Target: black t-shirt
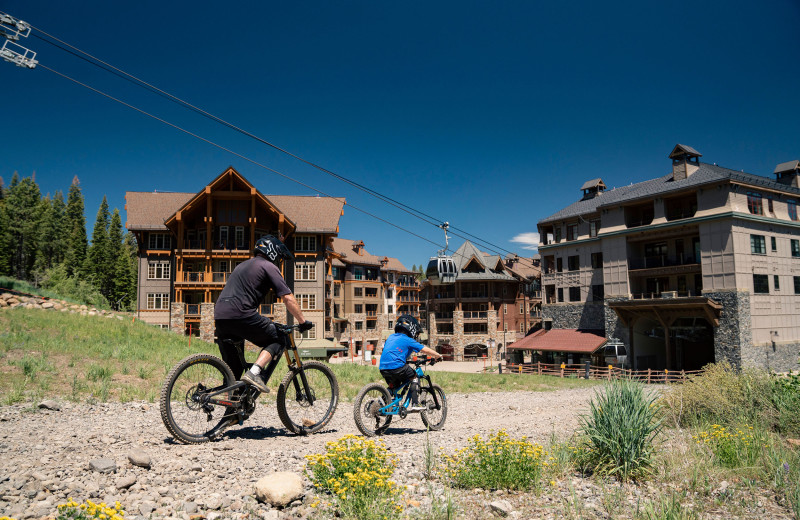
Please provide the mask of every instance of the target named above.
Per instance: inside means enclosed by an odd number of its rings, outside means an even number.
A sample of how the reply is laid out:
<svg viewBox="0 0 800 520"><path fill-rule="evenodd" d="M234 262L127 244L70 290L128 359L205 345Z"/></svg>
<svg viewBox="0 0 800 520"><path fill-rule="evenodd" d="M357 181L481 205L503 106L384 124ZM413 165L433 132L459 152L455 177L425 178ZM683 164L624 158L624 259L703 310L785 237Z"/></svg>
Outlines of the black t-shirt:
<svg viewBox="0 0 800 520"><path fill-rule="evenodd" d="M238 265L229 276L226 284L215 306L215 319L236 319L248 317L258 313L260 304L269 290L273 289L279 298L291 293L279 270L272 262L261 256L256 256Z"/></svg>

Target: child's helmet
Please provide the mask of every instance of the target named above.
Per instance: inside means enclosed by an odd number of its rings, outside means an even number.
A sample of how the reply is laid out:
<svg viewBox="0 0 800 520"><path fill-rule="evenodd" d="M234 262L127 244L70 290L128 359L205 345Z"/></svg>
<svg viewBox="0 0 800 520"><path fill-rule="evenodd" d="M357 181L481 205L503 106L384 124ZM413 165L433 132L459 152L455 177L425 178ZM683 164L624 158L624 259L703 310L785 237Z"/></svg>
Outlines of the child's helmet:
<svg viewBox="0 0 800 520"><path fill-rule="evenodd" d="M406 314L400 316L397 320L394 329L395 333L403 333L415 340L416 340L421 331L421 327L417 319L410 315Z"/></svg>
<svg viewBox="0 0 800 520"><path fill-rule="evenodd" d="M278 265L281 260L286 259L293 259L293 256L289 250L283 242L274 236L270 235L265 235L257 240L254 250L256 252L261 253L267 257L272 263Z"/></svg>

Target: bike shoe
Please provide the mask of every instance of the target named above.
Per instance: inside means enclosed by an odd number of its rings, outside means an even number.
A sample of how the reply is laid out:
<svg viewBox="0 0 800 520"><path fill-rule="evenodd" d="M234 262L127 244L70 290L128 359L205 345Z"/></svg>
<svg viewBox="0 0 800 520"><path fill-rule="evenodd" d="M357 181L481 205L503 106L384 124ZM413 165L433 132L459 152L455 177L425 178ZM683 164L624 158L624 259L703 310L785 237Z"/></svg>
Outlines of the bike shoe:
<svg viewBox="0 0 800 520"><path fill-rule="evenodd" d="M253 374L249 369L242 377L241 380L253 386L261 392L264 393L269 393L270 391L263 380L260 374L258 375Z"/></svg>

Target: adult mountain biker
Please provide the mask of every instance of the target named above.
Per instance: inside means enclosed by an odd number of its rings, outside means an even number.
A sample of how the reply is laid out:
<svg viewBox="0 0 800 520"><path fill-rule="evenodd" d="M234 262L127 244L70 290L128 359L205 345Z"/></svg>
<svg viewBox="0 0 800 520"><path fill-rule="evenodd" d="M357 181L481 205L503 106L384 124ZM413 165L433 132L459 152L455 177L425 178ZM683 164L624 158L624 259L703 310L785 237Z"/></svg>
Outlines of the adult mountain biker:
<svg viewBox="0 0 800 520"><path fill-rule="evenodd" d="M419 411L423 409L418 402L418 394L419 384L415 368L406 362L410 352L422 353L440 360L443 356L434 350L419 343L417 339L421 331L421 327L418 321L411 315L402 315L397 319L394 329L395 333L386 340L380 358L380 373L390 387L398 387L411 379L410 391L411 395L411 411Z"/></svg>
<svg viewBox="0 0 800 520"><path fill-rule="evenodd" d="M298 321L300 332L313 328L312 322L306 320L300 307L281 274L279 266L284 259L293 259L292 254L283 242L274 236L266 234L257 241L254 250L254 257L243 262L233 270L215 306L215 323L218 343L223 360L230 366L235 377L253 386L263 393L270 392L262 376L263 370L271 360L278 357L285 347L286 338L281 336L270 319L260 314L259 306L270 289L283 299L287 309ZM232 340L249 340L262 349L256 361L244 375L243 356L241 342Z"/></svg>

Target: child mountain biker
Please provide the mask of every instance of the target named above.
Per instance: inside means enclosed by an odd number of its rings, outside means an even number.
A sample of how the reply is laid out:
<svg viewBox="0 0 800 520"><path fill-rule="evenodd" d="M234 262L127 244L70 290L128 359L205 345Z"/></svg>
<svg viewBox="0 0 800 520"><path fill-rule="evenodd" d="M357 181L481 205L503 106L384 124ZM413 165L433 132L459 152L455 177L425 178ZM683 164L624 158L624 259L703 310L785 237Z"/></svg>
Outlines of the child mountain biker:
<svg viewBox="0 0 800 520"><path fill-rule="evenodd" d="M302 332L313 328L312 322L306 320L300 307L280 273L279 265L285 259L292 259L293 255L279 239L271 235L265 235L257 241L254 250L254 257L239 264L229 276L226 284L215 306L215 326L222 358L232 369L234 376L253 386L263 393L269 392L261 373L270 361L281 354L285 346L285 340L270 319L259 314L259 306L267 292L271 289L283 300L287 309L300 323L298 330ZM257 360L243 376L243 352L238 352L230 340L245 339L262 348Z"/></svg>
<svg viewBox="0 0 800 520"><path fill-rule="evenodd" d="M419 386L416 371L407 361L410 352L418 352L439 359L443 356L430 348L424 346L416 341L421 331L420 323L412 315L401 315L397 320L394 329L395 333L386 340L380 358L379 371L390 387L399 387L407 381L416 381L416 385L412 383L410 387L411 407L409 411L419 411L424 409L418 404L418 390Z"/></svg>

